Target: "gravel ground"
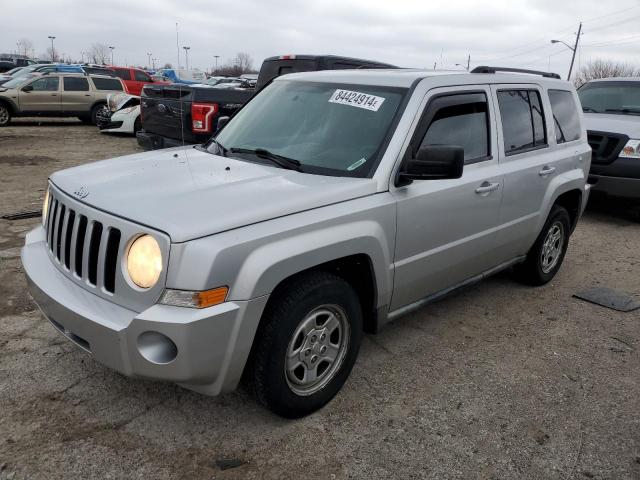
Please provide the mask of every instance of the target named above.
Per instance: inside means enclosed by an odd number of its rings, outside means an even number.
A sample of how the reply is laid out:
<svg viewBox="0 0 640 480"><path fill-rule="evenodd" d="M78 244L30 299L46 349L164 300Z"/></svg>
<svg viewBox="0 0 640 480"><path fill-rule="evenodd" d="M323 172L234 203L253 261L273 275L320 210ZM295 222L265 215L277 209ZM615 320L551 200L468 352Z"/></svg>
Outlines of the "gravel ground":
<svg viewBox="0 0 640 480"><path fill-rule="evenodd" d="M640 227L620 205L602 202L586 212L573 236L563 269L550 285L532 289L513 282L508 274L501 274L391 324L376 336L365 336L357 364L342 392L325 409L299 421L285 421L264 410L243 390L213 399L167 384L125 378L101 366L54 331L28 296L18 253L25 234L39 219L0 222L0 478L207 478L236 479L269 478L324 478L640 479L640 311L621 313L571 298L580 289L601 285L636 294L640 293ZM39 208L47 176L57 169L140 150L133 138L101 136L96 129L73 121L20 121L0 130L0 213Z"/></svg>

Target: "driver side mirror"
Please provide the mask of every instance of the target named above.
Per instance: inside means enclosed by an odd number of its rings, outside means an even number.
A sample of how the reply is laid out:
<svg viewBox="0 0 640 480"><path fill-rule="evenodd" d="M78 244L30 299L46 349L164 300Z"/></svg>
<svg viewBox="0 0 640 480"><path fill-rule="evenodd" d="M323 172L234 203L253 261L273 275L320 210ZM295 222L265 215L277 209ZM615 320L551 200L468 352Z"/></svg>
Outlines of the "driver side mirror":
<svg viewBox="0 0 640 480"><path fill-rule="evenodd" d="M31 85L27 85L22 88L23 93L24 92L29 92L33 91L33 86Z"/></svg>
<svg viewBox="0 0 640 480"><path fill-rule="evenodd" d="M229 122L230 118L229 116L222 116L218 118L217 125L217 130L215 131L219 131Z"/></svg>
<svg viewBox="0 0 640 480"><path fill-rule="evenodd" d="M420 148L415 157L406 162L399 174L399 186L408 184L415 180L457 179L462 176L464 164L464 148L452 145L428 145Z"/></svg>

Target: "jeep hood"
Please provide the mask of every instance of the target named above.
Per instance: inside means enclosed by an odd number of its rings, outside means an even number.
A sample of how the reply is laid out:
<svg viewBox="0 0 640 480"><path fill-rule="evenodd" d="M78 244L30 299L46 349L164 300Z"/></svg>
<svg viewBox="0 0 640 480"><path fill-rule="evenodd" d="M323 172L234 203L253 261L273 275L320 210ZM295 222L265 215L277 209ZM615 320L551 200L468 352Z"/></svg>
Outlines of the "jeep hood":
<svg viewBox="0 0 640 480"><path fill-rule="evenodd" d="M640 115L584 113L584 116L586 129L596 131L623 134L635 139L640 139Z"/></svg>
<svg viewBox="0 0 640 480"><path fill-rule="evenodd" d="M371 179L326 176L307 174L266 165L213 155L190 147L179 147L170 149L148 152L87 164L54 173L50 179L53 184L76 200L123 218L166 232L173 242L182 242L259 222L376 193L376 182ZM73 195L82 190L83 199Z"/></svg>

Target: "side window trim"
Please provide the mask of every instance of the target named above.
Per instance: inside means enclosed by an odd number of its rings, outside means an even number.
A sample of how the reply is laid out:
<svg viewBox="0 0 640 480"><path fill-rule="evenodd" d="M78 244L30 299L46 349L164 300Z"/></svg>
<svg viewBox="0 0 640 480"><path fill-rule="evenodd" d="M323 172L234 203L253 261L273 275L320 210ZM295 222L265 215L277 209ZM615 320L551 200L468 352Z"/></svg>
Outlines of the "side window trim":
<svg viewBox="0 0 640 480"><path fill-rule="evenodd" d="M548 123L543 104L543 91L536 85L517 85L512 87L499 87L495 89L495 95L496 107L500 113L500 128L502 135L502 146L505 157L508 157L531 152L549 147ZM545 138L544 143L540 145L535 145L531 147L507 151L505 147L504 131L503 126L504 119L500 110L500 107L498 95L501 92L510 92L512 91L527 91L528 97L531 91L537 92L539 96L539 101L543 122L543 130ZM533 116L531 110L531 104L529 100L531 122L534 142L535 142L535 131L533 123Z"/></svg>
<svg viewBox="0 0 640 480"><path fill-rule="evenodd" d="M491 100L490 93L483 89L472 88L468 90L456 90L438 93L431 97L420 114L420 118L412 137L411 141L404 155L415 156L420 145L434 117L438 110L432 112L431 108L434 102L444 97L467 96L469 95L480 94L484 96L487 106L487 148L488 154L484 156L465 160L465 165L469 165L492 160L493 158L492 141L492 120L490 104ZM451 105L457 105L453 101Z"/></svg>

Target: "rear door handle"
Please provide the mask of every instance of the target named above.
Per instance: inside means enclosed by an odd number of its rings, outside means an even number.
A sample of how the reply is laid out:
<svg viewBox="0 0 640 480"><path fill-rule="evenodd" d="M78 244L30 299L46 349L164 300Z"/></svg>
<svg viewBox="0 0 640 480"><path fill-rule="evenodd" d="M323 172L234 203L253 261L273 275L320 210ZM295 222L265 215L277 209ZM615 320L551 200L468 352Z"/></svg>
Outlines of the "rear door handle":
<svg viewBox="0 0 640 480"><path fill-rule="evenodd" d="M487 194L498 189L500 184L498 183L492 183L485 181L479 187L475 189L475 193L478 194L482 195Z"/></svg>
<svg viewBox="0 0 640 480"><path fill-rule="evenodd" d="M539 171L539 175L542 177L545 177L555 172L556 168L557 167L553 167L545 166Z"/></svg>

